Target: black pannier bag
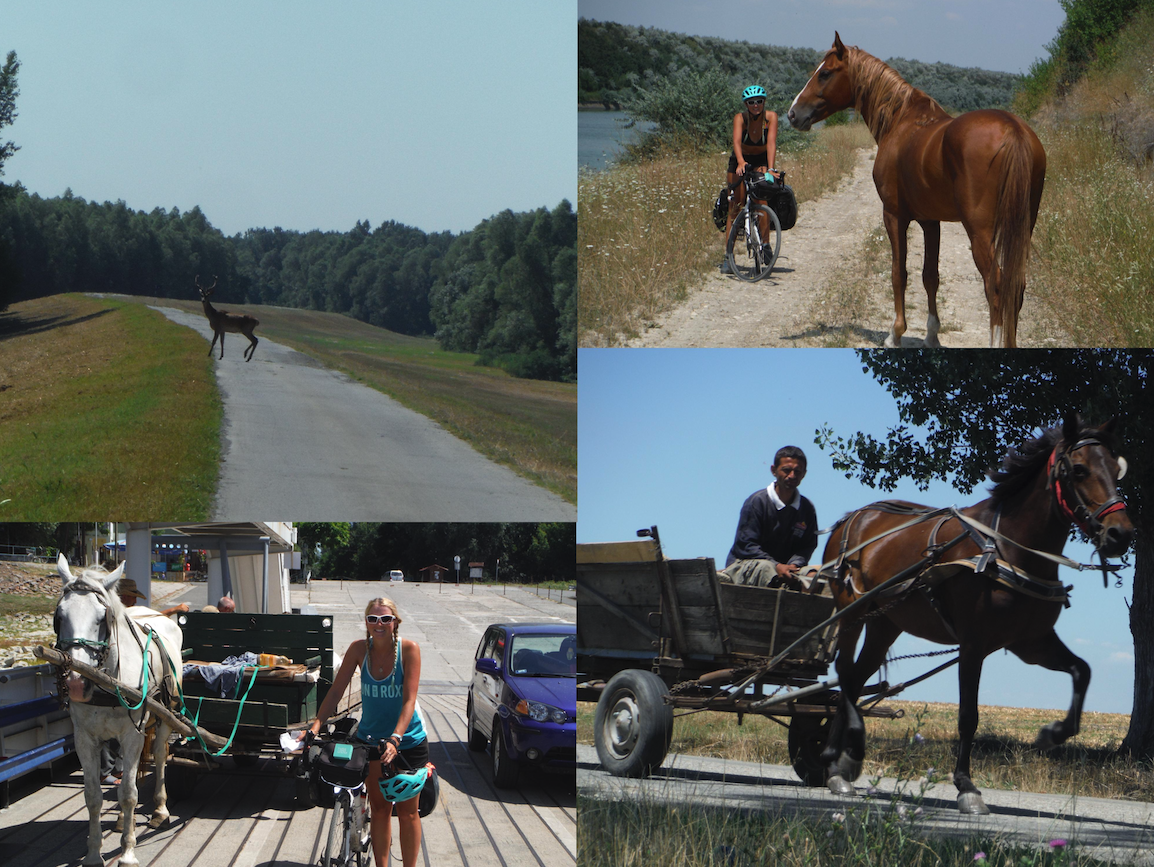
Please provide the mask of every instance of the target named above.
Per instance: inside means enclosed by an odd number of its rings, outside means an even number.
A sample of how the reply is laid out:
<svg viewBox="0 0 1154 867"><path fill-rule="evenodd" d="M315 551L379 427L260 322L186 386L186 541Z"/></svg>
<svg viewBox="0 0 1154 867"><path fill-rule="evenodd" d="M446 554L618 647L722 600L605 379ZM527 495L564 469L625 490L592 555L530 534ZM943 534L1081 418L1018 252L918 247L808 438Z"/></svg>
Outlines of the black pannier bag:
<svg viewBox="0 0 1154 867"><path fill-rule="evenodd" d="M358 786L367 776L368 750L366 746L335 742L330 741L323 744L315 766L320 780L328 784L350 788Z"/></svg>
<svg viewBox="0 0 1154 867"><path fill-rule="evenodd" d="M753 184L751 192L754 197L765 202L774 212L777 216L782 230L788 230L796 224L797 214L797 203L792 188L788 185L763 178Z"/></svg>
<svg viewBox="0 0 1154 867"><path fill-rule="evenodd" d="M715 201L712 213L714 223L719 231L724 231L726 227L729 203L728 196L728 189L723 187Z"/></svg>
<svg viewBox="0 0 1154 867"><path fill-rule="evenodd" d="M790 229L796 224L798 211L796 198L791 187L785 184L779 184L774 196L769 199L768 204L777 215L783 231Z"/></svg>

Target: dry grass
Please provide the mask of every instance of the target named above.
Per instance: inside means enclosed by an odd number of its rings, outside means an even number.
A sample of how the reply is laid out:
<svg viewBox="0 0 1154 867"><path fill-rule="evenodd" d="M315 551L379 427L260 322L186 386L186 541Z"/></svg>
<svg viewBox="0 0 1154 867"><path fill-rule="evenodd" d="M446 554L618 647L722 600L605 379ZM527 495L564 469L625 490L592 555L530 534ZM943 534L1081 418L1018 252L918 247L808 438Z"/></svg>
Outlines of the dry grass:
<svg viewBox="0 0 1154 867"><path fill-rule="evenodd" d="M879 298L886 298L891 291L891 247L885 230L879 227L866 233L862 240L859 255L846 262L833 265L832 272L810 302L811 318L822 331L824 347L860 346L866 337L863 323L872 321L880 312ZM912 293L908 300L908 310L916 310L917 295Z"/></svg>
<svg viewBox="0 0 1154 867"><path fill-rule="evenodd" d="M1050 304L1080 346L1154 346L1154 261L1148 253L1154 230L1154 73L1149 46L1154 36L1154 11L1137 15L1133 26L1124 33L1117 51L1118 63L1107 71L1093 70L1064 97L1042 109L1034 120L1048 156L1046 185L1035 233L1030 283Z"/></svg>
<svg viewBox="0 0 1154 867"><path fill-rule="evenodd" d="M1129 715L1085 713L1081 734L1071 742L1046 754L1031 747L1039 729L1065 715L1059 711L983 706L972 758L972 777L978 787L1154 801L1154 769L1115 755L1129 727ZM905 711L903 719L867 719L867 755L862 778L879 776L915 779L929 775L941 779L953 771L957 723L957 705L891 701L885 705ZM755 716L746 717L739 727L734 714L704 712L677 716L674 726L672 752L774 764L789 764L785 727L773 720ZM579 703L578 739L592 745L594 704ZM923 739L913 743L916 733Z"/></svg>
<svg viewBox="0 0 1154 867"><path fill-rule="evenodd" d="M195 334L138 305L66 295L18 303L0 315L0 514L7 520L73 520L112 515L123 520L163 517L169 520L205 519L216 487L221 409L202 340Z"/></svg>
<svg viewBox="0 0 1154 867"><path fill-rule="evenodd" d="M243 310L261 320L257 334L297 349L379 391L435 421L485 455L570 501L576 503L577 433L576 424L577 384L518 379L496 368L478 366L476 355L442 351L434 339L401 335L338 314L246 304ZM202 315L199 302L141 298L135 300L181 308Z"/></svg>
<svg viewBox="0 0 1154 867"><path fill-rule="evenodd" d="M578 232L580 305L579 336L581 346L608 346L637 333L640 327L681 298L723 256L723 239L711 220L712 205L724 181L727 153L707 156L670 153L655 159L594 173L584 173L579 177ZM873 146L867 129L860 123L821 130L812 146L796 154L779 154L777 167L784 170L799 202L811 201L837 186L853 169L858 148Z"/></svg>

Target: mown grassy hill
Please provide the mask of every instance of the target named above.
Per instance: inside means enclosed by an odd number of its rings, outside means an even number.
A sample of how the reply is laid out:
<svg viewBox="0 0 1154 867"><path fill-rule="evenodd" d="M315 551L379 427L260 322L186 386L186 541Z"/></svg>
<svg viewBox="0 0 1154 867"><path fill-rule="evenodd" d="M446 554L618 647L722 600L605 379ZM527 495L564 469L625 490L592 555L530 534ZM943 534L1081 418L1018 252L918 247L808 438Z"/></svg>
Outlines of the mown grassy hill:
<svg viewBox="0 0 1154 867"><path fill-rule="evenodd" d="M0 319L0 518L7 520L75 520L110 514L120 519L201 520L208 516L217 485L222 409L204 339L146 306L151 301L200 313L199 303L145 298L96 298L68 293L14 304ZM571 501L576 501L576 385L516 379L498 370L475 365L475 356L441 351L433 339L401 336L336 314L255 306L244 308L261 320L260 335L293 346L389 395L439 423L483 453Z"/></svg>

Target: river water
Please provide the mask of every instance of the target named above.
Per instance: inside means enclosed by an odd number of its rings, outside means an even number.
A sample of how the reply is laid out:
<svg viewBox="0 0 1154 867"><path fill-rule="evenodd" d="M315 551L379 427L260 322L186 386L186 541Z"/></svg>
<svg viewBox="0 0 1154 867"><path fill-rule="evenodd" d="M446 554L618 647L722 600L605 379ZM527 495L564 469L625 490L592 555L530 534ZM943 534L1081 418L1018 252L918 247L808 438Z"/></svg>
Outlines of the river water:
<svg viewBox="0 0 1154 867"><path fill-rule="evenodd" d="M578 165L597 170L603 169L621 155L623 143L635 140L643 131L654 128L654 124L644 122L639 124L634 128L627 128L623 125L627 120L626 113L618 111L578 111Z"/></svg>

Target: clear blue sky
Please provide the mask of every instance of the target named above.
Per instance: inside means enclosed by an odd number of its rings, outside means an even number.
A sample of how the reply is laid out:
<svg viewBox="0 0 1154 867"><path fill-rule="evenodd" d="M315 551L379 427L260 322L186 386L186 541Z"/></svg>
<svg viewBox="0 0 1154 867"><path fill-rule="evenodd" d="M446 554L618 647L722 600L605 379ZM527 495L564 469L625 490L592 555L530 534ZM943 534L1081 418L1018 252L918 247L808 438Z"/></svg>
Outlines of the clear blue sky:
<svg viewBox="0 0 1154 867"><path fill-rule="evenodd" d="M135 210L201 207L212 224L229 235L255 226L348 231L361 218L375 226L390 219L428 231L464 231L505 208L522 211L576 201L576 115L571 105L577 57L572 4L528 0L314 3L289 0L239 3L203 0L193 3L119 2L85 3L0 1L0 52L16 51L21 64L16 122L0 134L23 148L5 166L5 178L47 198L69 189L89 201L123 200Z"/></svg>
<svg viewBox="0 0 1154 867"><path fill-rule="evenodd" d="M832 469L830 456L814 443L815 430L826 424L843 437L861 430L881 439L898 420L895 400L865 372L852 351L827 349L734 350L590 349L580 350L581 396L579 404L579 543L634 539L635 530L657 524L667 556L679 558L710 556L721 565L732 543L740 506L749 494L771 482L772 456L781 445L799 445L808 455L808 473L799 490L814 502L821 528L829 527L842 514L879 499L902 498L933 506L968 505L985 497L983 485L967 496L940 482L924 492L907 482L892 493L872 490ZM1133 649L1125 600L1131 596L1132 570L1124 571L1124 589L1102 587L1101 573L1061 569L1063 582L1075 585L1072 607L1063 612L1057 624L1058 635L1094 669L1085 709L1129 714L1132 706ZM1026 665L1010 654L996 653L986 660L979 699L983 704L1067 709L1072 688L1070 676ZM905 692L904 699L957 702L956 670L949 670ZM934 667L930 660L915 660L891 666L889 680L896 683ZM894 647L894 656L942 648L904 635ZM1065 554L1081 563L1090 561L1088 545L1068 543ZM821 538L813 560L820 561L826 538Z"/></svg>
<svg viewBox="0 0 1154 867"><path fill-rule="evenodd" d="M1047 57L1044 46L1055 37L1065 15L1057 0L739 0L578 0L578 17L662 29L675 32L781 46L829 49L836 29L846 44L855 45L884 60L895 57L1024 74L1035 60Z"/></svg>

